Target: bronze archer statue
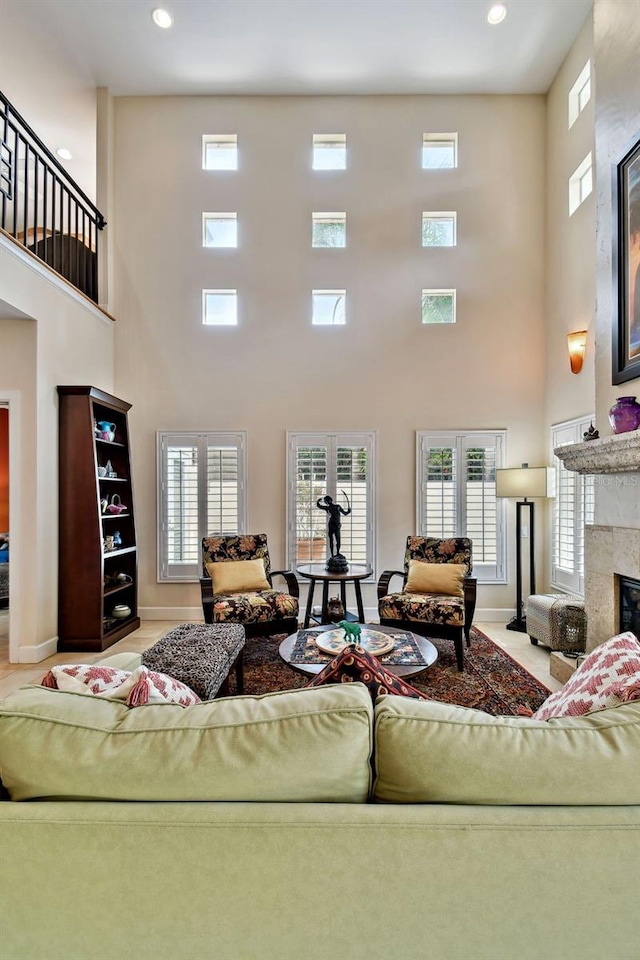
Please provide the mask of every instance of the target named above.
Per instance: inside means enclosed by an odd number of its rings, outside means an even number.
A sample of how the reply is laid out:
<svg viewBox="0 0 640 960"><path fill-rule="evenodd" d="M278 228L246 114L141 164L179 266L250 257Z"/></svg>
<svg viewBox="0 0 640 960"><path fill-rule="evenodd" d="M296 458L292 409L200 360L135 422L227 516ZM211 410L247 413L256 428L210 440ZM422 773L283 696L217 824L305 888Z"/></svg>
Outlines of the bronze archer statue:
<svg viewBox="0 0 640 960"><path fill-rule="evenodd" d="M327 562L327 569L337 572L346 572L348 565L346 559L340 552L341 542L341 516L348 516L351 512L350 502L346 492L341 490L347 502L347 510L333 500L331 496L327 495L317 500L317 507L326 512L328 516L327 531L329 544L330 556Z"/></svg>

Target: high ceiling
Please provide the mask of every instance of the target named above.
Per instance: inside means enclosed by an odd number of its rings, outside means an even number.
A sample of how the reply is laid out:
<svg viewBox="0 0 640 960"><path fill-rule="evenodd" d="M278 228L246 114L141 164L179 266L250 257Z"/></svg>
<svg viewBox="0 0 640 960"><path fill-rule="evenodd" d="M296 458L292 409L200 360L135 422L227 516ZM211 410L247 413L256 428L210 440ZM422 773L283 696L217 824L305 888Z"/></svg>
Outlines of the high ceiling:
<svg viewBox="0 0 640 960"><path fill-rule="evenodd" d="M554 76L591 7L593 0L504 0L509 13L501 25L491 27L485 18L493 0L165 0L3 0L3 7L19 3L32 31L44 33L91 85L109 87L115 95L200 94L308 94L546 93ZM155 6L165 7L176 18L172 30L160 30L150 19Z"/></svg>

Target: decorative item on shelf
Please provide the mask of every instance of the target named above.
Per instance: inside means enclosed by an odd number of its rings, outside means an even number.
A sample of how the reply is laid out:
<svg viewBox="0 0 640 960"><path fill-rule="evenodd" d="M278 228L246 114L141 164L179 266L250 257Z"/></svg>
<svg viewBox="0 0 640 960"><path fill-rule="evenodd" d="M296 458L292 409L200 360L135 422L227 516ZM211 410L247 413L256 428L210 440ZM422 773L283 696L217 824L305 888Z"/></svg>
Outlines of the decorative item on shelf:
<svg viewBox="0 0 640 960"><path fill-rule="evenodd" d="M106 466L100 465L98 465L97 470L98 476L101 478L105 478L107 474L107 470Z"/></svg>
<svg viewBox="0 0 640 960"><path fill-rule="evenodd" d="M116 424L106 421L94 421L98 439L99 438L111 442L115 441L116 428Z"/></svg>
<svg viewBox="0 0 640 960"><path fill-rule="evenodd" d="M111 535L104 537L104 548L106 552L111 551L115 549L115 544L114 537Z"/></svg>
<svg viewBox="0 0 640 960"><path fill-rule="evenodd" d="M640 425L640 404L637 403L635 396L618 397L609 411L609 418L614 434L619 434L636 430Z"/></svg>
<svg viewBox="0 0 640 960"><path fill-rule="evenodd" d="M583 441L589 441L599 439L599 433L597 429L595 429L593 423L591 423L589 429L583 433Z"/></svg>
<svg viewBox="0 0 640 960"><path fill-rule="evenodd" d="M104 587L127 585L133 583L133 578L129 575L123 572L112 574L106 574L103 578L103 583Z"/></svg>
<svg viewBox="0 0 640 960"><path fill-rule="evenodd" d="M107 513L108 503L108 499L103 497L100 501L100 509L102 514L106 514Z"/></svg>
<svg viewBox="0 0 640 960"><path fill-rule="evenodd" d="M121 535L119 531L114 531L113 535L114 541L114 546L117 550L122 547L122 540Z"/></svg>
<svg viewBox="0 0 640 960"><path fill-rule="evenodd" d="M114 470L110 460L109 459L105 465L105 476L109 478L114 478L118 475Z"/></svg>
<svg viewBox="0 0 640 960"><path fill-rule="evenodd" d="M567 335L567 340L570 366L572 374L579 374L582 370L585 354L587 335L587 330L573 331Z"/></svg>
<svg viewBox="0 0 640 960"><path fill-rule="evenodd" d="M105 632L111 629L117 621L113 616L109 617L104 617L102 623L103 621L103 629Z"/></svg>
<svg viewBox="0 0 640 960"><path fill-rule="evenodd" d="M327 606L327 617L330 623L336 623L343 619L345 615L345 608L339 597L334 597L329 599Z"/></svg>
<svg viewBox="0 0 640 960"><path fill-rule="evenodd" d="M124 504L122 504L120 496L117 494L112 494L111 500L106 509L106 513L117 515L126 512L127 508Z"/></svg>
<svg viewBox="0 0 640 960"><path fill-rule="evenodd" d="M112 611L112 616L118 619L125 619L130 616L132 612L131 607L125 604L117 604Z"/></svg>

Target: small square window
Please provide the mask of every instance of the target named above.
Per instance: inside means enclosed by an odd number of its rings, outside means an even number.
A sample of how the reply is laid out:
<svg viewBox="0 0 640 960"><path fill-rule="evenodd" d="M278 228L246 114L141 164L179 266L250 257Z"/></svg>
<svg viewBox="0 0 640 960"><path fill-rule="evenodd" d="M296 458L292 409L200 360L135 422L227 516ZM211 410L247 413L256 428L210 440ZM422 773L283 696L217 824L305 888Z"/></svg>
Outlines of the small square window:
<svg viewBox="0 0 640 960"><path fill-rule="evenodd" d="M237 248L237 213L203 213L203 246L207 247L230 248Z"/></svg>
<svg viewBox="0 0 640 960"><path fill-rule="evenodd" d="M346 290L313 290L313 306L312 323L315 325L344 325L346 322L345 312L346 294Z"/></svg>
<svg viewBox="0 0 640 960"><path fill-rule="evenodd" d="M444 169L457 167L457 133L427 134L423 134L422 165L423 169Z"/></svg>
<svg viewBox="0 0 640 960"><path fill-rule="evenodd" d="M590 151L589 153L571 176L569 180L569 215L571 216L591 193L593 188L592 155Z"/></svg>
<svg viewBox="0 0 640 960"><path fill-rule="evenodd" d="M455 212L423 212L422 219L422 247L456 246L456 226L457 216Z"/></svg>
<svg viewBox="0 0 640 960"><path fill-rule="evenodd" d="M456 323L456 290L422 290L422 324Z"/></svg>
<svg viewBox="0 0 640 960"><path fill-rule="evenodd" d="M234 326L238 324L237 313L237 290L203 290L203 325L210 325Z"/></svg>
<svg viewBox="0 0 640 960"><path fill-rule="evenodd" d="M589 59L582 70L568 94L568 125L570 129L576 121L581 113L585 108L591 97L591 60Z"/></svg>
<svg viewBox="0 0 640 960"><path fill-rule="evenodd" d="M233 134L203 135L203 169L208 170L228 171L238 169L237 135Z"/></svg>
<svg viewBox="0 0 640 960"><path fill-rule="evenodd" d="M346 213L314 213L312 215L312 247L334 248L346 246Z"/></svg>
<svg viewBox="0 0 640 960"><path fill-rule="evenodd" d="M346 134L313 134L313 170L341 170L346 169Z"/></svg>

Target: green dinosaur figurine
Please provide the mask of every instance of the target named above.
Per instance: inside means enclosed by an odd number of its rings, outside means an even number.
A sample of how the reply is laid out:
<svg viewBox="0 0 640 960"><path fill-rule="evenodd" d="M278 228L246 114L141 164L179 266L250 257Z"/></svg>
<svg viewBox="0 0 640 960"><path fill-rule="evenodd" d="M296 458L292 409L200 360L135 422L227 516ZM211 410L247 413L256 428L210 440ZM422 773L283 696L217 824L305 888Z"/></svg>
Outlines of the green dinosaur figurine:
<svg viewBox="0 0 640 960"><path fill-rule="evenodd" d="M357 644L359 642L361 633L361 628L359 624L343 620L338 623L336 627L344 629L344 636L345 644L353 643Z"/></svg>

